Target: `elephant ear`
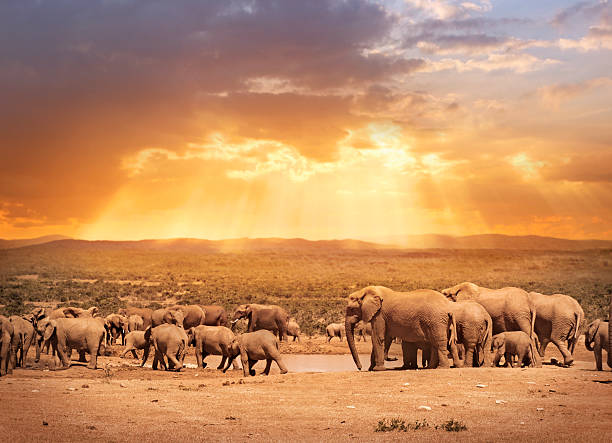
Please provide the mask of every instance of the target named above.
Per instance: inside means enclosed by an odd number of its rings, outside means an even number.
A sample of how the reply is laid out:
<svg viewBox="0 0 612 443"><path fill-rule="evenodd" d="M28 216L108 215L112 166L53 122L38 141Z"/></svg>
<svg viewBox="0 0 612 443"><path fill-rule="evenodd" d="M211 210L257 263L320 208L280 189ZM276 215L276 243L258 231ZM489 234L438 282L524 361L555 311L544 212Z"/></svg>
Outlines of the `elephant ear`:
<svg viewBox="0 0 612 443"><path fill-rule="evenodd" d="M251 305L247 305L245 309L245 315L246 317L250 317L252 314L253 310Z"/></svg>
<svg viewBox="0 0 612 443"><path fill-rule="evenodd" d="M362 315L362 320L365 322L370 322L374 316L381 309L383 297L381 293L372 288L366 288L362 297L362 303L361 307Z"/></svg>
<svg viewBox="0 0 612 443"><path fill-rule="evenodd" d="M56 321L52 320L47 323L47 324L44 331L44 335L43 337L45 341L48 341L52 337L56 330L57 326L57 325Z"/></svg>

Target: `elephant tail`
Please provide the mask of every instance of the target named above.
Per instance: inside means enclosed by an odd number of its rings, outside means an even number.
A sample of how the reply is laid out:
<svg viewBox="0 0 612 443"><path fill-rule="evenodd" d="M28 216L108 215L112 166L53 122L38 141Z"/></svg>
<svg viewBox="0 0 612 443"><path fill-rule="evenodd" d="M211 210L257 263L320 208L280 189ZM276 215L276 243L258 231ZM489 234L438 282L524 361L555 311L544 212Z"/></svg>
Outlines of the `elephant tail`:
<svg viewBox="0 0 612 443"><path fill-rule="evenodd" d="M534 348L535 348L535 343L533 339L531 339L529 344L530 350L530 367L541 367L541 364L536 360L538 355L539 355Z"/></svg>
<svg viewBox="0 0 612 443"><path fill-rule="evenodd" d="M597 334L601 321L600 319L596 319L593 323L590 324L585 334L585 346L588 351L593 351L594 349L593 344L597 335ZM591 328L593 331L592 335L590 334Z"/></svg>
<svg viewBox="0 0 612 443"><path fill-rule="evenodd" d="M151 331L152 329L150 325L145 331L144 337L145 341L144 351L143 355L143 359L141 365L141 367L145 365L146 361L147 361L150 350L151 342Z"/></svg>
<svg viewBox="0 0 612 443"><path fill-rule="evenodd" d="M580 312L577 310L574 314L574 318L575 322L572 326L573 330L570 330L568 338L568 346L570 354L573 355L576 343L577 343L580 333L580 326L583 320Z"/></svg>
<svg viewBox="0 0 612 443"><path fill-rule="evenodd" d="M531 308L530 306L530 331L529 335L532 340L535 333L535 327L536 313L536 309L533 305Z"/></svg>
<svg viewBox="0 0 612 443"><path fill-rule="evenodd" d="M457 341L457 337L456 333L457 329L456 326L456 322L454 314L451 312L449 312L449 321L448 342L448 346L456 345Z"/></svg>
<svg viewBox="0 0 612 443"><path fill-rule="evenodd" d="M492 336L492 320L488 318L485 319L486 325L485 331L480 339L480 345L482 352L482 359L479 352L478 358L478 362L479 366L485 365L487 361L486 356L490 351Z"/></svg>

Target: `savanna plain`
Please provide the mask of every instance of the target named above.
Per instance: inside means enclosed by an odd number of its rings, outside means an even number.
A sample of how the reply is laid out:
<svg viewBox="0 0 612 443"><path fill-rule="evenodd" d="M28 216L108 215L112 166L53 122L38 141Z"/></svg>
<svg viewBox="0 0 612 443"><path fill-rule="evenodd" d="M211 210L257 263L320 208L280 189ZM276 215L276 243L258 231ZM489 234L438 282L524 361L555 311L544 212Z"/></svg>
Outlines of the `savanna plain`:
<svg viewBox="0 0 612 443"><path fill-rule="evenodd" d="M257 376L244 378L241 370L217 371L214 359L207 369L197 369L192 347L186 359L187 367L178 373L139 368L139 360L118 357L122 346L111 346L110 355L99 357L99 370L89 370L76 360L68 370L49 371L49 355L34 363L33 348L28 357L28 367L0 379L0 441L160 440L209 441L346 441L354 439L369 441L416 438L428 441L453 440L476 441L612 441L612 374L604 362L604 372L596 372L593 355L580 340L570 369L550 363L562 359L554 345L548 346L543 368L460 368L409 371L359 372L355 369L345 341L327 341L323 334L328 322L342 321L347 294L370 283L398 290L429 288L440 290L466 280L490 287L517 286L529 291L570 294L582 304L587 323L597 318L605 318L612 288L612 251L434 250L281 249L252 252L205 252L45 246L0 251L0 311L4 314L22 314L36 307L75 306L85 308L97 305L102 316L127 306L163 307L169 304L221 304L230 314L238 304L250 302L279 304L298 320L303 334L301 342L284 342L280 345L290 374L280 375L275 365L270 376L260 375L264 363L256 364ZM334 360L323 372L316 371L307 363L322 355ZM372 347L368 341L357 343L364 363ZM401 348L395 343L389 353L401 358Z"/></svg>

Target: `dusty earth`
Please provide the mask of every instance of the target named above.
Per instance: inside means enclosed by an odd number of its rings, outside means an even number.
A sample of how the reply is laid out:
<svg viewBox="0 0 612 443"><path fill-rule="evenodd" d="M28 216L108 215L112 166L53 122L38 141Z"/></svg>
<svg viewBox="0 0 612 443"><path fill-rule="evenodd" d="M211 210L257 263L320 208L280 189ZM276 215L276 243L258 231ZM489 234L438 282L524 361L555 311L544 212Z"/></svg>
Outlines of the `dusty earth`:
<svg viewBox="0 0 612 443"><path fill-rule="evenodd" d="M48 356L43 357L41 366L34 365L30 353L31 368L15 370L14 375L0 378L0 441L135 441L167 440L172 441L347 441L355 439L363 441L416 438L428 441L450 440L477 441L612 441L612 371L595 372L593 356L581 344L575 352L576 364L570 369L547 364L542 369L474 368L407 371L359 372L355 370L345 342L326 343L321 337L283 345L290 374L280 375L275 364L271 376L243 377L240 369L223 374L214 368L218 360L211 360L211 369L194 369L193 349L185 361L190 366L178 374L137 367L137 360L117 358L120 347L113 348L113 356L99 358L100 369L92 372L76 361L69 370L47 371ZM406 432L374 432L380 419L402 418L406 424L425 421L431 426ZM301 372L300 362L316 358L333 360L327 373ZM468 430L451 433L434 427L451 419L462 422ZM545 361L561 356L549 346ZM361 351L369 354L370 343L359 343ZM399 355L399 346L394 345L391 354ZM259 374L264 365L261 361L256 367Z"/></svg>

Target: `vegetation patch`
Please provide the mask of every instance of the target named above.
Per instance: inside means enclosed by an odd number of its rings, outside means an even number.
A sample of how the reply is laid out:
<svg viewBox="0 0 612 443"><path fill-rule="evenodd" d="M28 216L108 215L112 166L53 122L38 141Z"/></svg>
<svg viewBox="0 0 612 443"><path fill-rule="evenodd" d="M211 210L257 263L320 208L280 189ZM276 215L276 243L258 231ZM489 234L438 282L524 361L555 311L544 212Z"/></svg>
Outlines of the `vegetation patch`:
<svg viewBox="0 0 612 443"><path fill-rule="evenodd" d="M395 431L400 432L414 431L432 428L436 430L443 430L449 432L458 432L467 430L467 426L463 422L453 419L449 419L448 421L435 425L431 425L425 418L421 421L417 420L413 423L407 422L403 419L399 418L392 418L388 419L384 418L379 420L375 428L374 432L391 432Z"/></svg>

